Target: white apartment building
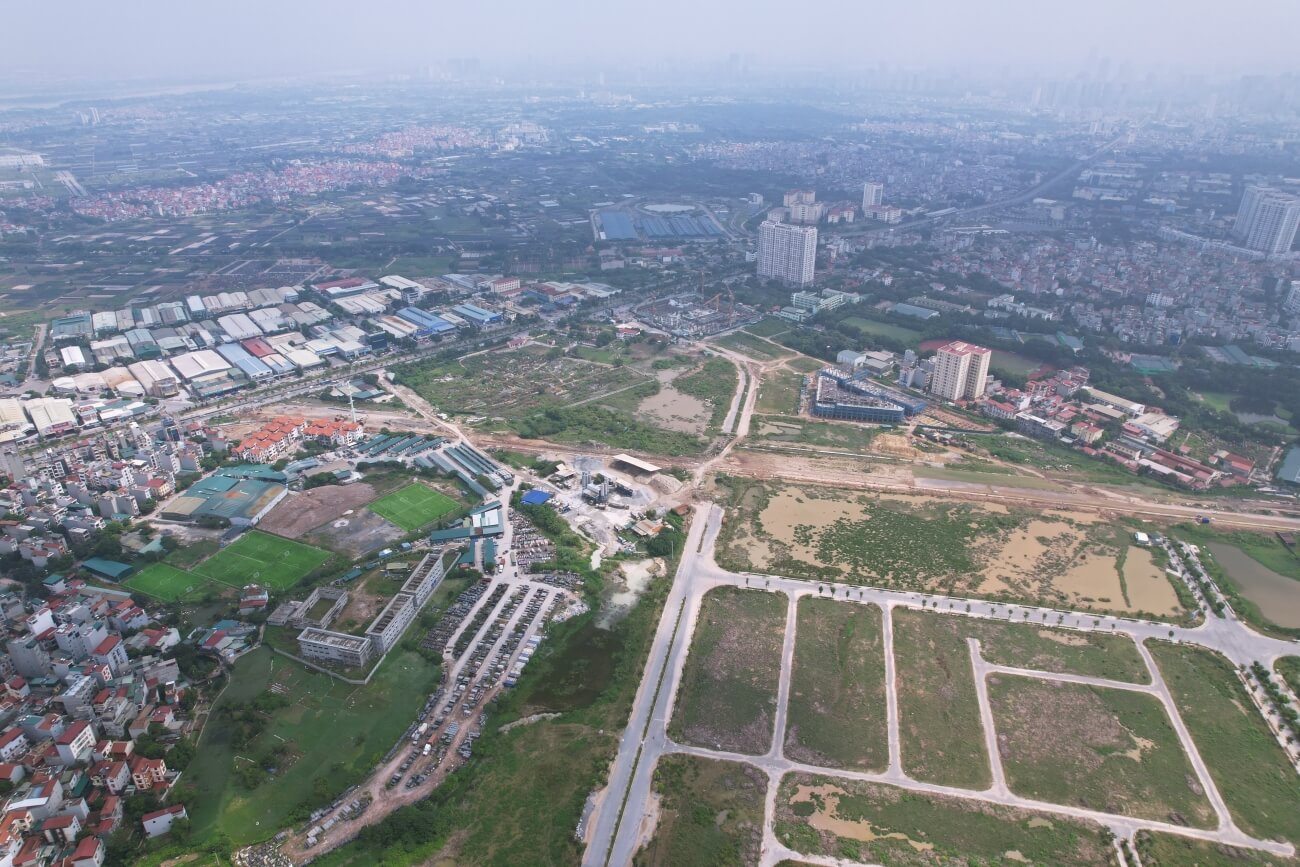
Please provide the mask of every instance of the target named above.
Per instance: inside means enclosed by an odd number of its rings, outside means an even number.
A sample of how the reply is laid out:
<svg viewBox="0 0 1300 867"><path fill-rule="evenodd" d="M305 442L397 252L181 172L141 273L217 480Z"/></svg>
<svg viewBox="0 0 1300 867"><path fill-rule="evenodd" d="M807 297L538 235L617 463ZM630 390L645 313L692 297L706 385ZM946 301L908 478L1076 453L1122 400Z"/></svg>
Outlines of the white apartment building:
<svg viewBox="0 0 1300 867"><path fill-rule="evenodd" d="M991 357L991 349L955 341L938 348L930 381L931 393L949 400L976 399L983 395Z"/></svg>
<svg viewBox="0 0 1300 867"><path fill-rule="evenodd" d="M1271 254L1288 253L1293 245L1300 225L1300 198L1270 187L1251 185L1245 191L1233 228L1234 232L1248 248Z"/></svg>
<svg viewBox="0 0 1300 867"><path fill-rule="evenodd" d="M759 235L758 264L758 276L777 279L787 283L801 286L812 283L814 279L817 237L817 229L813 226L795 226L769 220L761 224Z"/></svg>
<svg viewBox="0 0 1300 867"><path fill-rule="evenodd" d="M868 182L864 184L863 193L862 206L864 211L869 208L879 206L883 204L883 184L874 182Z"/></svg>

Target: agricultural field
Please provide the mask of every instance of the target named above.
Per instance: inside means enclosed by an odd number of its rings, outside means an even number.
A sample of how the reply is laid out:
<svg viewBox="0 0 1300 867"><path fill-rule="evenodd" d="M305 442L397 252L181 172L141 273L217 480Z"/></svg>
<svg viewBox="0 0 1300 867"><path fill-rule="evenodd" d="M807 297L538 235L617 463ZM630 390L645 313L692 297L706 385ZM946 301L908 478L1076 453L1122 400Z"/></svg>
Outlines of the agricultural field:
<svg viewBox="0 0 1300 867"><path fill-rule="evenodd" d="M767 372L762 375L754 410L756 414L790 415L798 411L800 391L803 378L801 374L783 368Z"/></svg>
<svg viewBox="0 0 1300 867"><path fill-rule="evenodd" d="M883 784L789 773L782 781L776 798L775 833L780 842L800 853L901 867L955 867L980 864L1024 863L1086 867L1112 863L1113 855L1102 826L981 802L910 792Z"/></svg>
<svg viewBox="0 0 1300 867"><path fill-rule="evenodd" d="M407 532L414 532L458 508L455 500L417 481L369 504L369 509Z"/></svg>
<svg viewBox="0 0 1300 867"><path fill-rule="evenodd" d="M660 797L660 813L654 835L638 853L635 862L638 867L707 867L758 863L761 843L767 776L749 765L685 755L666 755L660 759L654 773L654 788Z"/></svg>
<svg viewBox="0 0 1300 867"><path fill-rule="evenodd" d="M986 752L970 653L966 640L947 626L941 616L899 609L894 612L894 642L899 710L902 766L909 775L918 780L974 790L987 789L992 779Z"/></svg>
<svg viewBox="0 0 1300 867"><path fill-rule="evenodd" d="M210 581L165 563L153 563L125 581L124 586L135 592L140 592L167 601L178 601L187 597L193 598L215 585Z"/></svg>
<svg viewBox="0 0 1300 867"><path fill-rule="evenodd" d="M996 674L988 676L988 690L1006 779L1013 793L1034 799L1122 815L1208 828L1214 827L1216 817L1198 782L1161 703L1152 694Z"/></svg>
<svg viewBox="0 0 1300 867"><path fill-rule="evenodd" d="M798 602L796 640L791 680L784 751L786 756L808 764L879 772L888 765L884 648L880 608L805 596Z"/></svg>
<svg viewBox="0 0 1300 867"><path fill-rule="evenodd" d="M862 493L807 485L796 486L731 477L718 477L729 502L717 548L720 564L737 571L755 571L908 590L921 590L1179 621L1189 615L1172 580L1164 573L1160 552L1134 545L1126 528L1088 513L1010 511L1002 505L946 501L936 497ZM887 434L880 434L872 448L884 448Z"/></svg>
<svg viewBox="0 0 1300 867"><path fill-rule="evenodd" d="M331 552L258 531L250 531L191 570L196 575L237 587L250 583L257 583L275 590L286 590L331 558Z"/></svg>
<svg viewBox="0 0 1300 867"><path fill-rule="evenodd" d="M528 347L519 350L481 355L445 362L422 361L394 367L394 376L399 383L410 387L441 411L459 415L478 415L509 420L517 420L546 409L568 407L612 393L647 380L646 375L629 367L614 367L562 355L556 357L544 347Z"/></svg>
<svg viewBox="0 0 1300 867"><path fill-rule="evenodd" d="M684 742L743 753L760 754L770 749L788 601L784 594L724 587L709 591L702 601L689 654L685 664L669 730L672 737Z"/></svg>
<svg viewBox="0 0 1300 867"><path fill-rule="evenodd" d="M238 845L260 840L311 808L326 803L349 785L361 779L398 738L436 682L438 668L416 652L399 648L391 652L368 687L347 685L260 648L239 660L229 687L222 694L204 731L194 760L186 774L186 781L194 784L196 795L187 803L196 835L222 830Z"/></svg>
<svg viewBox="0 0 1300 867"><path fill-rule="evenodd" d="M1232 666L1224 657L1203 648L1151 641L1148 645L1174 698L1175 704L1237 825L1246 832L1265 839L1285 840L1300 847L1300 786L1296 785L1295 771L1237 679Z"/></svg>

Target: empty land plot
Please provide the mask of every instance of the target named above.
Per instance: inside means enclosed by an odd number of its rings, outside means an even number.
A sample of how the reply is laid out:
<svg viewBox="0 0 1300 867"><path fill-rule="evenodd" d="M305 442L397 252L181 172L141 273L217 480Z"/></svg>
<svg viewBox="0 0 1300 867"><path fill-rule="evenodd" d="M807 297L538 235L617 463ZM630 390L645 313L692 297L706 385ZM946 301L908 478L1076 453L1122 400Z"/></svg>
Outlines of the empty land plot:
<svg viewBox="0 0 1300 867"><path fill-rule="evenodd" d="M745 327L743 330L763 337L771 337L786 332L792 327L790 320L770 317Z"/></svg>
<svg viewBox="0 0 1300 867"><path fill-rule="evenodd" d="M1028 622L1000 622L961 617L950 617L947 624L962 635L979 639L981 656L988 662L1004 666L1099 677L1114 680L1144 684L1150 682L1150 674L1132 639L1125 635L1055 629Z"/></svg>
<svg viewBox="0 0 1300 867"><path fill-rule="evenodd" d="M837 422L815 421L795 416L756 416L751 431L752 438L766 445L786 444L797 447L814 447L832 450L865 452L884 428L849 422Z"/></svg>
<svg viewBox="0 0 1300 867"><path fill-rule="evenodd" d="M1237 825L1249 834L1268 839L1281 839L1300 845L1300 793L1296 773L1236 677L1231 663L1219 654L1202 648L1152 641L1149 645L1182 717Z"/></svg>
<svg viewBox="0 0 1300 867"><path fill-rule="evenodd" d="M787 362L787 366L796 371L805 374L814 372L828 366L828 363L817 359L805 356L800 356Z"/></svg>
<svg viewBox="0 0 1300 867"><path fill-rule="evenodd" d="M755 403L755 413L768 414L789 414L797 412L801 387L803 382L803 375L789 370L782 369L763 373Z"/></svg>
<svg viewBox="0 0 1300 867"><path fill-rule="evenodd" d="M770 749L788 600L784 594L724 587L709 591L702 601L692 645L684 667L670 730L674 738L697 745L758 755Z"/></svg>
<svg viewBox="0 0 1300 867"><path fill-rule="evenodd" d="M749 765L685 755L666 755L661 758L654 772L654 787L660 798L660 815L654 835L638 853L634 863L648 867L683 867L755 864L759 862L767 778L761 771Z"/></svg>
<svg viewBox="0 0 1300 867"><path fill-rule="evenodd" d="M144 593L166 601L176 601L199 592L212 583L207 579L163 563L153 563L126 581L124 585L132 591Z"/></svg>
<svg viewBox="0 0 1300 867"><path fill-rule="evenodd" d="M458 504L451 498L418 482L406 486L370 504L370 510L407 531L412 532L455 510Z"/></svg>
<svg viewBox="0 0 1300 867"><path fill-rule="evenodd" d="M741 331L737 331L712 341L716 345L739 352L750 357L761 361L772 360L790 354L789 350L754 335Z"/></svg>
<svg viewBox="0 0 1300 867"><path fill-rule="evenodd" d="M965 799L914 793L883 784L791 773L784 778L777 795L774 832L780 841L797 852L876 864L956 867L1019 862L1049 865L1093 865L1114 863L1104 829L1098 825Z"/></svg>
<svg viewBox="0 0 1300 867"><path fill-rule="evenodd" d="M261 532L253 531L245 534L194 569L194 573L232 586L242 586L249 583L258 583L276 590L284 590L293 586L303 577L326 562L331 556L330 552Z"/></svg>
<svg viewBox="0 0 1300 867"><path fill-rule="evenodd" d="M1300 694L1300 656L1278 658L1276 665L1277 672L1294 693Z"/></svg>
<svg viewBox="0 0 1300 867"><path fill-rule="evenodd" d="M1295 859L1276 856L1256 850L1237 848L1175 835L1142 830L1135 837L1136 849L1143 867L1250 867L1280 867L1297 864Z"/></svg>
<svg viewBox="0 0 1300 867"><path fill-rule="evenodd" d="M867 334L888 337L911 344L919 340L921 333L916 330L900 325L857 317L850 317L844 320L844 324L855 328Z"/></svg>
<svg viewBox="0 0 1300 867"><path fill-rule="evenodd" d="M1202 827L1213 827L1216 817L1179 742L1177 735L1157 697L1144 693L998 674L988 676L988 688L1002 761L1011 790L1025 797L1123 815Z"/></svg>
<svg viewBox="0 0 1300 867"><path fill-rule="evenodd" d="M919 780L981 791L989 786L992 778L985 748L969 646L945 621L949 618L898 609L893 613L902 764L907 773Z"/></svg>
<svg viewBox="0 0 1300 867"><path fill-rule="evenodd" d="M450 362L417 362L397 367L394 372L399 382L412 388L440 410L453 413L518 419L536 411L569 406L645 381L647 376L629 367L615 367L564 356L550 358L545 347L530 347L509 352L484 354Z"/></svg>
<svg viewBox="0 0 1300 867"><path fill-rule="evenodd" d="M798 603L796 639L784 749L787 756L805 763L858 770L883 770L888 764L884 654L881 609L875 607L804 596Z"/></svg>

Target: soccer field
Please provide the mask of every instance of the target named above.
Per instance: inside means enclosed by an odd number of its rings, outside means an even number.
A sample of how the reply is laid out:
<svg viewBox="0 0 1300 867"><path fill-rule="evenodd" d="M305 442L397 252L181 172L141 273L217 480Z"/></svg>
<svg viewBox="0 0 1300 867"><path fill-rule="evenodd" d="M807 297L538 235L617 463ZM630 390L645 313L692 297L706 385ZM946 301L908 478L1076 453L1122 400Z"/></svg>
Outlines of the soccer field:
<svg viewBox="0 0 1300 867"><path fill-rule="evenodd" d="M210 584L210 579L177 568L163 563L153 563L123 583L129 590L141 592L168 601L177 601L193 593L200 592L205 586Z"/></svg>
<svg viewBox="0 0 1300 867"><path fill-rule="evenodd" d="M276 590L285 590L297 583L301 578L328 560L331 554L327 551L266 533L253 531L247 533L194 568L193 573L236 587L254 583Z"/></svg>
<svg viewBox="0 0 1300 867"><path fill-rule="evenodd" d="M408 532L415 531L457 508L457 503L451 498L420 483L413 483L371 503L369 509Z"/></svg>

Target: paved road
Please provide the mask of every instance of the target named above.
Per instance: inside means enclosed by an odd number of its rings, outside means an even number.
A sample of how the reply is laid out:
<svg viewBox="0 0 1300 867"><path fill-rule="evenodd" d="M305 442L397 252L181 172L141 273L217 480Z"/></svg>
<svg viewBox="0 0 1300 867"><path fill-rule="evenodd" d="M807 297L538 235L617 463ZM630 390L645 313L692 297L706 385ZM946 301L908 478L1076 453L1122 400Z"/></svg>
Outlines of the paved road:
<svg viewBox="0 0 1300 867"><path fill-rule="evenodd" d="M584 865L630 865L642 835L642 818L651 793L652 770L660 754L676 752L747 762L765 771L769 778L763 864L770 865L792 856L773 836L774 785L787 773L796 771L886 783L915 791L980 800L1098 822L1124 837L1146 828L1288 856L1294 852L1291 844L1253 839L1236 828L1150 654L1142 643L1145 639L1176 640L1214 649L1238 664L1298 653L1300 643L1260 635L1235 618L1210 616L1194 627L1033 606L1013 605L932 594L829 585L779 577L729 572L717 566L712 553L723 514L718 506L702 506L699 510L651 651L650 661L633 709L632 722L620 743L603 809L595 822ZM1163 703L1212 806L1219 817L1219 827L1208 831L1037 801L1011 794L996 762L993 787L981 793L924 783L909 778L901 767L896 680L891 651L886 658L887 703L890 763L887 772L877 774L829 770L785 759L781 749L793 648L793 612L799 598L816 593L819 587L829 588L833 599L876 605L885 611L885 644L892 651L892 612L894 608L931 609L972 617L1036 623L1076 630L1127 634L1135 640L1152 676L1149 685L1121 684L1074 676L1028 672L1029 676L1149 692ZM707 590L721 586L747 586L786 594L790 599L782 678L772 746L763 756L748 756L672 743L667 734L667 725L701 601ZM980 703L991 758L998 755L985 689L980 689ZM992 666L972 654L976 672L1021 673L1025 670ZM797 860L829 864L839 862L800 855Z"/></svg>

